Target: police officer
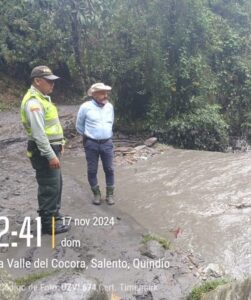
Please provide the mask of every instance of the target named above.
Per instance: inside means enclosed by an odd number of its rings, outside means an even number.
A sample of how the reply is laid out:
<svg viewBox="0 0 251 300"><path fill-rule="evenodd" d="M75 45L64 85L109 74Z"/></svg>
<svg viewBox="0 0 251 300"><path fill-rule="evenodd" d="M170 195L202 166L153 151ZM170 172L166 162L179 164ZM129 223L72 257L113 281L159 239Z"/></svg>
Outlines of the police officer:
<svg viewBox="0 0 251 300"><path fill-rule="evenodd" d="M115 203L114 198L114 179L113 156L112 128L114 121L114 112L113 105L108 100L108 93L112 88L102 83L94 83L89 89L87 93L92 99L82 104L77 115L76 128L78 132L83 136L83 143L86 155L88 180L94 195L93 204L97 205L101 204L101 195L97 179L98 162L100 157L102 162L106 181L106 200L107 204L112 205Z"/></svg>
<svg viewBox="0 0 251 300"><path fill-rule="evenodd" d="M21 119L28 136L28 143L27 154L31 161L32 166L36 172L36 178L38 185L38 212L41 217L42 227L42 232L52 234L52 217L55 217L55 232L56 234L68 231L70 226L63 225L62 216L59 211L61 207L62 179L60 164L60 156L63 152L64 148L64 141L63 130L60 123L56 106L51 101L49 94L53 92L54 83L59 77L55 76L47 66L37 66L32 70L31 75L32 85L23 98L21 106Z"/></svg>

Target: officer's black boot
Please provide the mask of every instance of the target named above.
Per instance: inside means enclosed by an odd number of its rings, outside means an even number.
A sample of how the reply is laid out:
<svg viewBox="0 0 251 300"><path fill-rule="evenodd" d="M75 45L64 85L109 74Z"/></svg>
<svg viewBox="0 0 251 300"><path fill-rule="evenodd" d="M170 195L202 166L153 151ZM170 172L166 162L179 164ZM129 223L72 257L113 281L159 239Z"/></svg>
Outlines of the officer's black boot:
<svg viewBox="0 0 251 300"><path fill-rule="evenodd" d="M63 233L69 231L70 229L70 225L62 224L64 223L60 220L56 220L56 218L55 217L54 233L57 234ZM52 218L49 223L48 220L46 222L42 220L42 233L44 234L48 234L52 235L53 231Z"/></svg>

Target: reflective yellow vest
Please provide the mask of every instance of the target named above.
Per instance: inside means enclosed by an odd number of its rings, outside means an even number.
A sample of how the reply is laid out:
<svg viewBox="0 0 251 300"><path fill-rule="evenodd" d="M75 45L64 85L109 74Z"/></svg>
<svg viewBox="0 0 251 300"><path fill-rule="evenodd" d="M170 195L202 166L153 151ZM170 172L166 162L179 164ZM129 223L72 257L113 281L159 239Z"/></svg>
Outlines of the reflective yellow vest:
<svg viewBox="0 0 251 300"><path fill-rule="evenodd" d="M60 123L56 106L45 98L40 92L32 89L29 89L25 95L22 101L21 106L21 119L24 126L28 135L28 137L32 139L32 132L29 121L26 115L25 108L25 106L28 100L36 98L40 103L44 110L44 117L45 127L44 129L49 141L51 142L55 142L64 141L63 130Z"/></svg>

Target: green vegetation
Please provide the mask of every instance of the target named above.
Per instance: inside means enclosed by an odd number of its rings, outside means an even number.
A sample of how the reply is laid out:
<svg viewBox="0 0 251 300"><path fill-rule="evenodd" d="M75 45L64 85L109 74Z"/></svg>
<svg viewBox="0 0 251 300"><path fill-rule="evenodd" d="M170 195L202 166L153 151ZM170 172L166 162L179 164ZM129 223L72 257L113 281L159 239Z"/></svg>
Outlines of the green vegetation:
<svg viewBox="0 0 251 300"><path fill-rule="evenodd" d="M51 66L56 73L63 78L57 85L65 102L72 103L73 98L82 98L90 84L97 81L102 81L113 86L112 99L116 109L116 127L121 130L129 125L133 129L134 125L157 135L164 141L185 148L223 151L226 147L229 135L251 138L251 46L250 42L251 18L251 4L249 0L234 1L230 0L111 0L46 0L42 1L28 0L5 0L1 2L0 23L0 69L4 74L28 84L30 71L35 65L44 64Z"/></svg>
<svg viewBox="0 0 251 300"><path fill-rule="evenodd" d="M228 142L228 138L227 134L228 126L219 113L219 107L210 105L204 108L199 108L193 112L183 114L171 120L167 123L165 132L159 137L165 137L164 141L183 148L193 148L193 145L196 149L205 150L212 150L223 151L227 146Z"/></svg>
<svg viewBox="0 0 251 300"><path fill-rule="evenodd" d="M169 241L166 239L156 235L148 234L146 235L144 235L142 243L145 244L149 241L153 240L158 242L165 250L168 250L170 247L170 241Z"/></svg>
<svg viewBox="0 0 251 300"><path fill-rule="evenodd" d="M46 278L47 277L59 271L57 270L53 270L51 271L36 273L34 273L30 275L20 278L16 279L15 282L18 286L27 286L40 279Z"/></svg>
<svg viewBox="0 0 251 300"><path fill-rule="evenodd" d="M187 298L187 300L200 300L202 296L202 294L209 292L216 289L219 285L223 285L227 283L228 281L224 279L220 279L222 280L215 280L206 282L199 287L193 289L192 291Z"/></svg>

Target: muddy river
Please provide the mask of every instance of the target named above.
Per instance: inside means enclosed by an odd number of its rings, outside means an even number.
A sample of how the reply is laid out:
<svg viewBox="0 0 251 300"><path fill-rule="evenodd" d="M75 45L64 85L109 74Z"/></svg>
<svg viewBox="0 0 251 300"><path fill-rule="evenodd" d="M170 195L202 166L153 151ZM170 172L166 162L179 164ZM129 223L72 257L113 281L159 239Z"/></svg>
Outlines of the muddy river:
<svg viewBox="0 0 251 300"><path fill-rule="evenodd" d="M126 168L118 172L118 184L119 204L121 208L153 231L168 237L175 229L177 238L173 239L174 245L188 249L199 254L209 262L215 262L219 264L235 277L241 277L251 272L251 154L228 154L194 151L172 150L169 152L142 163L134 167ZM239 204L243 204L243 208L237 208Z"/></svg>
<svg viewBox="0 0 251 300"><path fill-rule="evenodd" d="M189 151L172 149L167 152L150 159L139 162L132 166L125 166L117 168L116 174L117 186L116 190L117 204L120 209L134 218L142 225L154 233L171 239L173 246L188 250L201 256L209 263L217 263L225 269L227 273L236 278L241 278L251 273L251 153L241 154L204 152L198 151ZM80 157L74 158L68 157L65 165L68 173L80 181L85 175L85 161Z"/></svg>

